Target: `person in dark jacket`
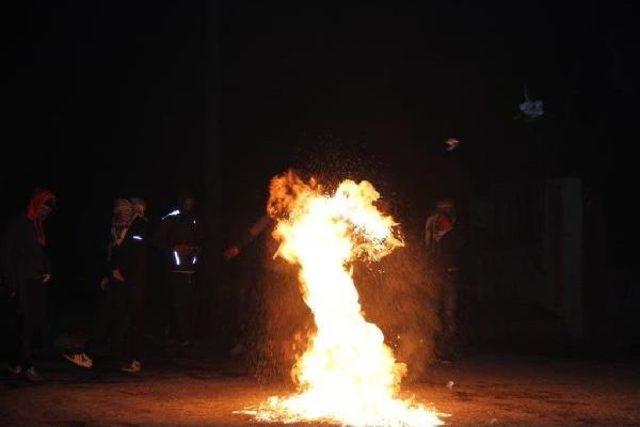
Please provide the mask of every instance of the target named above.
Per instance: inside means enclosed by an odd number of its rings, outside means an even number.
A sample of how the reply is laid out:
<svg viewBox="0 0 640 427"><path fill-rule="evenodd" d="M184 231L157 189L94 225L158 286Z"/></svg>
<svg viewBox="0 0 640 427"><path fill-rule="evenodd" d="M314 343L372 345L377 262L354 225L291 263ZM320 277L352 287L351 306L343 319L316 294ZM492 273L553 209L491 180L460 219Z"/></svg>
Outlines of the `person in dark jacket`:
<svg viewBox="0 0 640 427"><path fill-rule="evenodd" d="M445 342L442 346L442 355L453 356L453 343L457 330L457 305L459 286L460 255L463 243L456 215L454 202L450 199L441 199L436 204L436 210L426 219L424 240L429 266L432 276L440 284L441 306L441 316L444 332L443 338Z"/></svg>
<svg viewBox="0 0 640 427"><path fill-rule="evenodd" d="M182 347L190 344L192 338L193 320L192 315L194 306L195 286L194 277L198 267L198 259L204 238L204 233L200 219L195 213L195 199L188 194L180 198L179 209L172 212L162 218L155 240L156 245L161 249L165 256L167 269L167 278L171 298L172 312L169 329L171 340Z"/></svg>
<svg viewBox="0 0 640 427"><path fill-rule="evenodd" d="M88 344L85 352L63 355L66 359L83 368L92 368L94 355L98 346L110 339L117 342L122 341L122 356L128 362L120 368L126 372L137 372L141 370L140 354L141 334L141 309L143 304L144 284L146 277L146 229L144 220L134 215L134 205L128 199L117 199L114 208L114 219L111 231L111 240L107 265L107 273L99 285L105 292L102 312L95 332Z"/></svg>
<svg viewBox="0 0 640 427"><path fill-rule="evenodd" d="M8 292L15 300L18 320L15 336L14 356L10 370L17 375L24 372L28 379L37 381L42 379L34 366L32 355L33 340L41 328L45 309L45 285L51 281L51 266L45 250L47 242L44 226L44 222L55 206L56 196L48 190L40 190L35 192L28 205L27 211L17 216L10 224L2 243L2 268L3 282Z"/></svg>

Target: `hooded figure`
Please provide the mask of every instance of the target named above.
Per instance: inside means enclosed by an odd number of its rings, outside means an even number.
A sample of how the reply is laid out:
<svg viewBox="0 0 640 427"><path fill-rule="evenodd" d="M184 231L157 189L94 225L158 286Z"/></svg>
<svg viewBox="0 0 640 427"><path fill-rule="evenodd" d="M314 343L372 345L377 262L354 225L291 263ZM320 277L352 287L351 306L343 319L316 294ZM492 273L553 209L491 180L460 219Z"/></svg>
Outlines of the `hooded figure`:
<svg viewBox="0 0 640 427"><path fill-rule="evenodd" d="M25 373L30 380L42 379L34 368L31 352L34 338L41 328L45 307L45 284L51 280L51 267L45 248L47 244L44 222L55 206L56 196L48 190L37 190L29 202L26 211L12 220L2 242L2 276L7 292L15 298L19 322L16 329L15 351L11 371L15 374Z"/></svg>
<svg viewBox="0 0 640 427"><path fill-rule="evenodd" d="M444 199L437 202L435 211L427 218L425 225L424 243L427 253L434 255L439 255L442 250L442 243L445 236L453 230L456 220L454 206L452 201L448 199Z"/></svg>
<svg viewBox="0 0 640 427"><path fill-rule="evenodd" d="M134 210L133 204L127 199L116 199L114 203L112 223L110 233L110 250L115 246L120 245L126 236L127 231L133 220Z"/></svg>
<svg viewBox="0 0 640 427"><path fill-rule="evenodd" d="M461 239L460 232L456 219L455 206L451 199L442 199L437 202L435 211L427 219L425 225L424 243L432 276L438 283L440 288L440 307L443 330L442 344L440 352L445 358L454 356L454 341L457 327L456 323L457 313L457 308L460 254L463 243Z"/></svg>
<svg viewBox="0 0 640 427"><path fill-rule="evenodd" d="M148 221L146 217L146 209L147 207L146 202L144 199L137 197L132 197L130 200L132 205L134 221L138 219L141 219L146 222Z"/></svg>
<svg viewBox="0 0 640 427"><path fill-rule="evenodd" d="M116 199L114 204L107 263L107 275L102 279L101 288L105 291L102 309L96 329L86 346L85 352L63 354L66 359L83 368L93 368L93 360L98 348L111 340L121 345L121 354L126 362L120 369L126 372L138 372L141 368L139 353L141 341L140 328L143 289L146 270L146 238L135 225L134 203L127 199Z"/></svg>

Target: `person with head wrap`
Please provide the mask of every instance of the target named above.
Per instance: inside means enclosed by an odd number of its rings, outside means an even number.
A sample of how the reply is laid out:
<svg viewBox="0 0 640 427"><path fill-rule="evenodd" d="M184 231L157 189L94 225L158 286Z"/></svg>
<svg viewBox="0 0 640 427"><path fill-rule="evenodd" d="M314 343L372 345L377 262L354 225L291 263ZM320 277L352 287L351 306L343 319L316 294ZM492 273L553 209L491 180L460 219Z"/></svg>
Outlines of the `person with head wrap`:
<svg viewBox="0 0 640 427"><path fill-rule="evenodd" d="M130 200L132 205L133 211L134 220L139 219L143 220L144 222L148 222L148 219L146 217L146 213L147 205L145 200L141 198L137 197L131 197Z"/></svg>
<svg viewBox="0 0 640 427"><path fill-rule="evenodd" d="M133 219L134 212L132 203L127 199L115 199L113 207L113 214L110 232L108 259L111 259L111 252L114 246L118 245L122 242Z"/></svg>
<svg viewBox="0 0 640 427"><path fill-rule="evenodd" d="M26 212L19 214L10 224L3 239L1 252L3 282L10 296L14 298L18 315L18 320L15 337L15 346L11 369L12 373L17 375L24 373L28 379L36 381L42 379L34 366L32 355L33 342L42 325L45 308L45 285L51 281L51 266L45 250L47 243L44 222L55 207L56 197L50 190L37 190L30 200Z"/></svg>
<svg viewBox="0 0 640 427"><path fill-rule="evenodd" d="M83 368L92 368L94 356L98 347L109 340L122 342L122 355L126 362L120 369L126 372L138 372L141 368L138 346L140 342L138 313L145 274L145 237L139 228L134 228L134 205L128 199L117 199L114 204L114 215L112 223L106 276L101 281L100 286L105 292L103 307L96 330L86 347L86 351L63 355L66 359Z"/></svg>
<svg viewBox="0 0 640 427"><path fill-rule="evenodd" d="M446 357L453 356L453 346L457 327L457 307L460 255L462 244L459 227L458 227L454 202L450 199L442 199L437 201L435 209L427 219L425 225L424 242L430 271L433 279L439 283L441 292L441 315L443 327L443 345L441 345L441 354Z"/></svg>

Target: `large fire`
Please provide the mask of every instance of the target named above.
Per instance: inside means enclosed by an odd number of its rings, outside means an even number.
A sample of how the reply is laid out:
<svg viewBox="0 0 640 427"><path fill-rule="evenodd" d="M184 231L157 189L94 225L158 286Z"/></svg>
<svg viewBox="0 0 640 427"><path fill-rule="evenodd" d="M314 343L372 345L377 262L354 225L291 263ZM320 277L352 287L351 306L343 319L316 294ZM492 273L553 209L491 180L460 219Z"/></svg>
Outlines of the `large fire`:
<svg viewBox="0 0 640 427"><path fill-rule="evenodd" d="M305 182L290 172L273 179L270 186L269 214L278 221L273 236L281 243L276 255L300 266L299 278L302 285L304 301L312 311L316 327L307 349L298 359L291 372L298 386L298 394L282 397L272 397L253 413L258 421L282 422L326 421L355 426L425 426L442 424L436 413L419 404L398 397L400 381L406 373L406 365L396 362L392 350L385 344L382 331L363 317L357 291L352 278L352 262L358 258L377 261L403 245L394 219L380 212L374 204L381 196L369 182L343 181L334 193L328 195L315 180Z"/></svg>

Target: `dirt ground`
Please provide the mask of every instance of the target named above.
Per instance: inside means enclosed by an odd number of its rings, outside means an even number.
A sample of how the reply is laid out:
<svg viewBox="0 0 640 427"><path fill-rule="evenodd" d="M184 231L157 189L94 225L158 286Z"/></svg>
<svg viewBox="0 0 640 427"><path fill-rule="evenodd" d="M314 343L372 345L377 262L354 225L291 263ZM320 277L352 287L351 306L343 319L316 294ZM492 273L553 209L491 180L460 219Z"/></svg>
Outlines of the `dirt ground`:
<svg viewBox="0 0 640 427"><path fill-rule="evenodd" d="M48 380L40 384L31 384L5 377L0 381L0 425L160 425L257 425L249 416L233 412L254 406L271 395L286 393L288 385L260 385L250 376L226 365L204 359L186 360L149 363L139 375L121 375L110 369L83 371L57 361L46 364L41 368ZM426 381L402 386L404 391L414 394L422 402L450 415L444 419L447 425L640 425L640 365L536 358L484 356L432 367Z"/></svg>

